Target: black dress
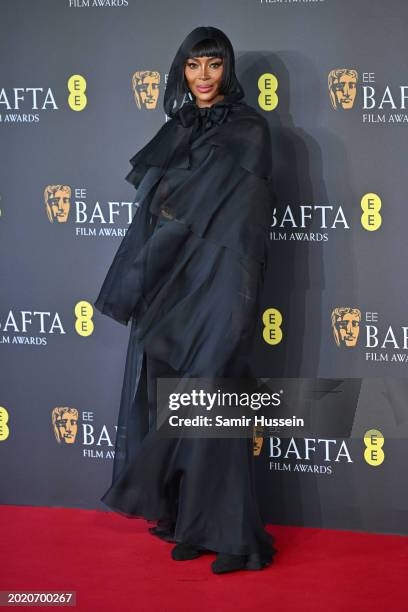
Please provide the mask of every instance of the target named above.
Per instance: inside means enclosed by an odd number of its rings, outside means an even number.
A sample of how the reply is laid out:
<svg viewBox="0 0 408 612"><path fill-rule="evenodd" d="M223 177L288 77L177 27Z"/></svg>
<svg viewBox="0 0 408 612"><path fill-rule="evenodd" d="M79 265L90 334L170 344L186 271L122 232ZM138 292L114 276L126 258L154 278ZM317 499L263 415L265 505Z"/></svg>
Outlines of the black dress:
<svg viewBox="0 0 408 612"><path fill-rule="evenodd" d="M264 120L253 108L227 95L221 103L202 109L191 103L186 104L131 161L133 167L127 178L137 189L138 209L113 261L95 305L103 313L126 325L131 320L131 325L118 424L112 484L101 499L108 507L125 515L143 517L167 530L166 540L201 546L217 552L247 555L247 569L259 569L270 564L274 553L274 537L266 532L258 508L254 483L253 447L251 438L164 438L156 430L156 380L160 377L249 377L252 372L247 357L254 333L259 294L266 266L268 224L271 212L271 187L268 172L268 135Z"/></svg>

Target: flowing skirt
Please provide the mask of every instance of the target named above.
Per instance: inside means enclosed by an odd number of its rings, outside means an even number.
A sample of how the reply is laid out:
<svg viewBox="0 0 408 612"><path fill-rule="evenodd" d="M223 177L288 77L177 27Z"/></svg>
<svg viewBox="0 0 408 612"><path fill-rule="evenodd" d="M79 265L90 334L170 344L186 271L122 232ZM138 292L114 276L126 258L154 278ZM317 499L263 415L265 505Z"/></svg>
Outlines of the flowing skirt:
<svg viewBox="0 0 408 612"><path fill-rule="evenodd" d="M116 439L112 483L101 499L106 506L128 517L141 517L167 528L167 540L200 546L216 552L247 555L247 569L261 569L270 564L276 551L273 546L274 537L265 530L258 507L255 489L253 443L251 438L215 438L163 437L157 429L157 379L187 376L147 350L140 336L140 320L151 313L152 305L149 301L131 319L131 327L124 375ZM171 262L175 260L176 254L170 254L171 241L166 248L160 248L145 261L143 294L152 295L149 285L158 275L156 268L161 265L162 254L166 253ZM197 275L208 267L207 277L213 278L213 269L219 269L218 259L226 253L218 255L211 243L202 240L198 270ZM245 355L247 346L243 344L242 349L234 351L234 364L226 365L225 370L230 375L246 375ZM168 222L162 217L156 225L151 218L144 227L148 237L160 229ZM118 270L114 268L110 277L123 291L127 291L127 283L120 284L122 260L118 259ZM175 363L182 349L187 350L178 334L179 326L172 345ZM178 224L167 227L176 237L184 229ZM199 292L193 309L198 317L201 305ZM192 263L186 248L181 250L189 264L190 275ZM236 319L237 330L241 330L241 319ZM155 316L156 323L161 320L159 311ZM171 301L171 291L166 300Z"/></svg>
<svg viewBox="0 0 408 612"><path fill-rule="evenodd" d="M266 531L258 509L254 482L253 444L251 438L193 438L181 437L167 438L160 436L156 426L156 379L181 376L166 363L149 357L138 344L131 333L127 356L116 445L115 468L111 486L100 500L108 507L128 517L142 517L167 528L168 541L186 543L203 547L213 551L247 556L247 569L260 569L270 564L275 553L273 536Z"/></svg>

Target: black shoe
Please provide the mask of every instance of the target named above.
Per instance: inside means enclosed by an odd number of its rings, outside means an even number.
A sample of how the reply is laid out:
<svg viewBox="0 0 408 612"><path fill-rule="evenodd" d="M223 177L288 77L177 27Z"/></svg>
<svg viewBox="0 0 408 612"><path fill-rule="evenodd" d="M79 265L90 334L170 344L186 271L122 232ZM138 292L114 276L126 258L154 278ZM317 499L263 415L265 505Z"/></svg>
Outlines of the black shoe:
<svg viewBox="0 0 408 612"><path fill-rule="evenodd" d="M247 555L236 555L224 553L218 553L216 559L211 564L212 571L216 574L225 573L245 569L247 559Z"/></svg>
<svg viewBox="0 0 408 612"><path fill-rule="evenodd" d="M172 549L171 554L173 560L189 560L194 559L198 557L207 552L207 549L196 546L191 545L182 543L179 543Z"/></svg>

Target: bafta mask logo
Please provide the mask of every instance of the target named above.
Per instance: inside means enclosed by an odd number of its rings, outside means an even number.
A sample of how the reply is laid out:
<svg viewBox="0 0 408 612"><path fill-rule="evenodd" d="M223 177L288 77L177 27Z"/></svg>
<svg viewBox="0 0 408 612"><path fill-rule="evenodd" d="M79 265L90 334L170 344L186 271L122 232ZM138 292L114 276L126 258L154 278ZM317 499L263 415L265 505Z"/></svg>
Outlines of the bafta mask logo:
<svg viewBox="0 0 408 612"><path fill-rule="evenodd" d="M358 78L358 74L356 70L352 69L343 68L341 69L330 70L328 77L328 86L330 99L333 109L337 110L339 109L348 110L353 107L356 95L356 90Z"/></svg>
<svg viewBox="0 0 408 612"><path fill-rule="evenodd" d="M331 319L334 338L337 346L352 347L356 346L359 333L361 317L361 312L358 308L338 307L332 311Z"/></svg>
<svg viewBox="0 0 408 612"><path fill-rule="evenodd" d="M159 94L160 76L159 72L155 71L136 71L132 77L132 86L136 104L139 110L143 108L151 110L156 108Z"/></svg>
<svg viewBox="0 0 408 612"><path fill-rule="evenodd" d="M263 443L263 434L262 436L263 427L258 427L254 426L253 431L253 454L254 456L258 456L260 455Z"/></svg>
<svg viewBox="0 0 408 612"><path fill-rule="evenodd" d="M76 438L78 426L78 410L74 408L64 407L55 407L52 412L52 421L54 432L56 439L59 444L63 442L67 444L73 444Z"/></svg>
<svg viewBox="0 0 408 612"><path fill-rule="evenodd" d="M70 208L71 188L66 185L48 185L44 191L44 197L47 214L49 220L52 224L56 221L59 223L65 223L68 218Z"/></svg>

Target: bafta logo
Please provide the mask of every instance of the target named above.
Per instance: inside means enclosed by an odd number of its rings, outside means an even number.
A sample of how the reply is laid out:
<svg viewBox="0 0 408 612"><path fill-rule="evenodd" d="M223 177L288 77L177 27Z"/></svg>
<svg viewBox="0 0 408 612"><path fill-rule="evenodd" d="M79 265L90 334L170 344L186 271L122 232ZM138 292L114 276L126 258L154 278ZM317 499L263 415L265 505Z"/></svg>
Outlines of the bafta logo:
<svg viewBox="0 0 408 612"><path fill-rule="evenodd" d="M156 71L136 71L132 77L132 86L136 104L139 110L143 108L151 110L156 108L159 94L160 74Z"/></svg>
<svg viewBox="0 0 408 612"><path fill-rule="evenodd" d="M361 312L358 308L341 307L333 309L331 316L332 328L335 341L337 346L352 347L356 346L359 333L361 317Z"/></svg>
<svg viewBox="0 0 408 612"><path fill-rule="evenodd" d="M254 426L253 431L253 455L255 456L259 456L262 448L263 442L263 434L262 436L263 427L258 427Z"/></svg>
<svg viewBox="0 0 408 612"><path fill-rule="evenodd" d="M52 224L56 221L59 223L65 223L68 218L70 208L71 188L66 185L48 185L44 191L44 197L47 214L49 220Z"/></svg>
<svg viewBox="0 0 408 612"><path fill-rule="evenodd" d="M57 407L52 410L52 421L54 432L56 439L59 444L63 442L67 444L73 444L76 438L78 426L78 410L74 408L64 407Z"/></svg>
<svg viewBox="0 0 408 612"><path fill-rule="evenodd" d="M332 107L336 110L340 109L347 110L353 107L356 94L356 89L358 78L358 74L356 70L343 68L330 71L328 77L328 86L330 99Z"/></svg>

